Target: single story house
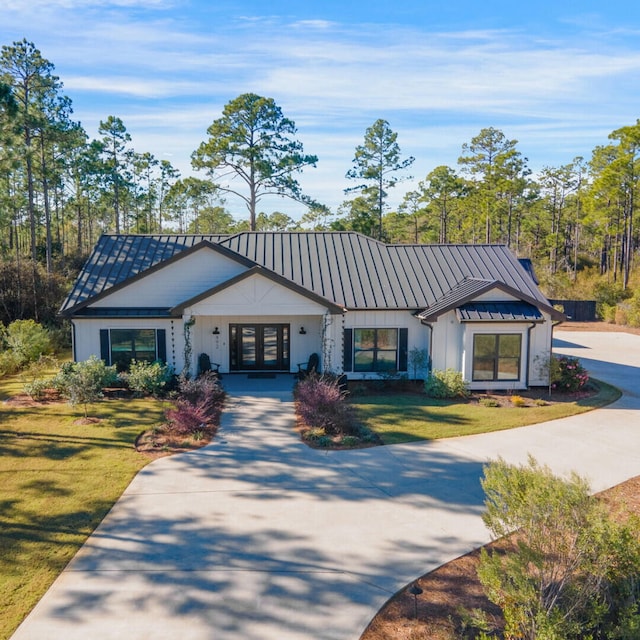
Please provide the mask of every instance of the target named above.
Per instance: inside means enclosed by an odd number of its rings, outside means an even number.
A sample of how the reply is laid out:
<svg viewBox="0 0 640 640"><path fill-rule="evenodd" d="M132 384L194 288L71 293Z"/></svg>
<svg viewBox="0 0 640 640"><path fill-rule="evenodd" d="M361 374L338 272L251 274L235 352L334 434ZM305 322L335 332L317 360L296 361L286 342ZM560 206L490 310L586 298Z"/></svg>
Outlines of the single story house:
<svg viewBox="0 0 640 640"><path fill-rule="evenodd" d="M130 360L164 360L178 371L196 372L201 353L220 366L220 372L295 372L314 352L320 356L321 370L344 374L350 379L373 379L395 371L413 377L416 354L428 356L429 368L460 370L472 389L519 389L548 383L544 364L550 356L553 324L565 319L540 292L530 266L501 245L390 245L353 232L245 232L231 235L102 235L60 310L61 315L72 320L74 360L84 360L93 354L124 368Z"/></svg>

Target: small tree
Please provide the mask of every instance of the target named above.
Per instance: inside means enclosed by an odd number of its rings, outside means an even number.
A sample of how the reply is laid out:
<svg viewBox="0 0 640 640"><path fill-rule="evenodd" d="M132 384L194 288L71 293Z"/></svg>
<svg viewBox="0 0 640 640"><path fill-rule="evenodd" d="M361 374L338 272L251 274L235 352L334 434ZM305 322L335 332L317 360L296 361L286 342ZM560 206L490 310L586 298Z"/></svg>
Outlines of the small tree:
<svg viewBox="0 0 640 640"><path fill-rule="evenodd" d="M418 373L427 372L429 364L429 354L427 349L412 348L409 352L408 356L409 364L413 373L413 379L418 380Z"/></svg>
<svg viewBox="0 0 640 640"><path fill-rule="evenodd" d="M542 467L531 457L525 466L511 466L501 459L485 467L482 485L486 495L484 521L494 537L501 537L515 531L514 548L505 554L483 551L478 573L490 600L502 608L505 620L505 638L564 640L583 638L623 638L626 631L639 623L638 606L640 602L637 580L640 569L640 545L631 523L619 524L610 519L603 504L590 497L587 481L573 473L568 480L554 476L548 467Z"/></svg>
<svg viewBox="0 0 640 640"><path fill-rule="evenodd" d="M119 380L115 364L109 367L100 359L92 355L87 361L75 363L65 363L53 382L55 388L74 406L80 404L84 406L84 417L88 417L88 406L103 397L103 389Z"/></svg>

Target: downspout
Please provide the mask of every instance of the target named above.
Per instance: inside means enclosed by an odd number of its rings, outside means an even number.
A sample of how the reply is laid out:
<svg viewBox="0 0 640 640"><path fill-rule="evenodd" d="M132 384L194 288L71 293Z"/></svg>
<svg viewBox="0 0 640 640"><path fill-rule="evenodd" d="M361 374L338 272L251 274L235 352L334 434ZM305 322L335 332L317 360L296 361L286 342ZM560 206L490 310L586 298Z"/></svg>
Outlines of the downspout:
<svg viewBox="0 0 640 640"><path fill-rule="evenodd" d="M71 325L71 329L72 349L72 358L73 362L77 362L76 353L76 326L73 320L70 321Z"/></svg>
<svg viewBox="0 0 640 640"><path fill-rule="evenodd" d="M531 323L527 330L527 339L526 356L525 379L525 384L526 388L529 388L529 377L530 363L531 341L531 334L537 323Z"/></svg>

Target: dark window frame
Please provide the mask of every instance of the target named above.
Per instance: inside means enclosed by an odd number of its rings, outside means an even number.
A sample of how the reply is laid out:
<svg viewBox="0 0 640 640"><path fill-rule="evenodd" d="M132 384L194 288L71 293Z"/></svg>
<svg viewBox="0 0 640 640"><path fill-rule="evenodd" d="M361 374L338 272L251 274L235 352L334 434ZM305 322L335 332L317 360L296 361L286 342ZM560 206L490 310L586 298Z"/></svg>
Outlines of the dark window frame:
<svg viewBox="0 0 640 640"><path fill-rule="evenodd" d="M399 371L400 353L400 329L393 327L355 327L353 330L353 371L359 373L375 373L393 371ZM378 333L382 331L396 331L395 344L395 349L380 347ZM357 333L364 331L373 331L373 346L369 348L358 348L359 337ZM382 366L378 366L378 362L385 363L389 360L379 360L380 353L390 353L395 352L394 367ZM362 353L371 353L371 368L363 368L358 365L358 354Z"/></svg>
<svg viewBox="0 0 640 640"><path fill-rule="evenodd" d="M499 382L515 382L520 381L521 377L523 338L522 333L473 333L473 339L472 362L472 382L486 382L490 383ZM500 343L502 338L513 338L518 337L518 356L513 356L501 354ZM493 352L489 355L478 356L476 346L478 337L485 338L493 337L494 341ZM500 375L501 368L501 364L506 362L515 362L517 373L515 377L505 377ZM491 365L492 373L492 378L478 377L477 371L487 371L488 367L481 367L480 363Z"/></svg>
<svg viewBox="0 0 640 640"><path fill-rule="evenodd" d="M146 327L128 328L113 327L108 330L108 353L110 365L116 364L119 370L127 370L132 360L141 361L153 362L161 359L159 340L160 342L160 335L164 330ZM129 333L130 339L131 349L127 351L123 350L116 353L114 358L114 332ZM147 357L151 350L136 348L136 339L140 342L140 332L153 332L154 345L153 358ZM124 336L116 336L122 343ZM126 353L131 355L122 357Z"/></svg>

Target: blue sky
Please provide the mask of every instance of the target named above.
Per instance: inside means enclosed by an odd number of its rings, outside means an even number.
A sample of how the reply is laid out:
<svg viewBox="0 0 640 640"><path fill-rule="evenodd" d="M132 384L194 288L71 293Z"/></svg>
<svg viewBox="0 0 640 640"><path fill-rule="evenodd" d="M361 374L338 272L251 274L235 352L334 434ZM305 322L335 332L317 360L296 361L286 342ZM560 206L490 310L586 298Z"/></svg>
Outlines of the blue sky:
<svg viewBox="0 0 640 640"><path fill-rule="evenodd" d="M134 149L171 161L185 175L190 174L190 154L206 137L206 130L228 101L247 91L273 98L296 124L306 152L319 156L318 168L305 170L300 179L306 193L335 210L350 183L344 176L367 127L380 117L389 121L404 154L416 156L411 179L392 190L389 204L397 205L406 191L440 164L455 166L463 145L485 127L497 127L517 143L533 170L564 164L579 155L588 159L594 146L606 143L609 132L640 119L640 3L623 1L507 2L400 0L303 1L153 0L0 0L0 45L24 38L31 40L54 65L74 105L74 115L94 138L99 122L111 115L121 117L132 136ZM297 218L301 212L297 205L280 200L264 202L263 211L282 210ZM246 216L242 204L229 200L226 207L238 218Z"/></svg>

